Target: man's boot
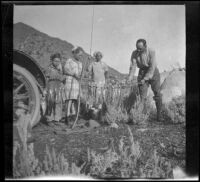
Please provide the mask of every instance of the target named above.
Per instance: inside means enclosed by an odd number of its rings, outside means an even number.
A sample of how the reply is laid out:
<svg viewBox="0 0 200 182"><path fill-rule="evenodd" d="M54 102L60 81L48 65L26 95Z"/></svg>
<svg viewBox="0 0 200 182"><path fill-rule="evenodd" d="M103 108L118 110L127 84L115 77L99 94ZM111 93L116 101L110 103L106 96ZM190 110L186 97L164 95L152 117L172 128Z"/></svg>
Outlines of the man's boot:
<svg viewBox="0 0 200 182"><path fill-rule="evenodd" d="M162 108L162 97L160 96L154 96L153 98L155 102L156 106L157 114L157 122L161 122Z"/></svg>
<svg viewBox="0 0 200 182"><path fill-rule="evenodd" d="M157 122L161 122L161 116L162 112L161 114L162 110L162 103L161 99L157 99L155 102L156 103L157 115Z"/></svg>

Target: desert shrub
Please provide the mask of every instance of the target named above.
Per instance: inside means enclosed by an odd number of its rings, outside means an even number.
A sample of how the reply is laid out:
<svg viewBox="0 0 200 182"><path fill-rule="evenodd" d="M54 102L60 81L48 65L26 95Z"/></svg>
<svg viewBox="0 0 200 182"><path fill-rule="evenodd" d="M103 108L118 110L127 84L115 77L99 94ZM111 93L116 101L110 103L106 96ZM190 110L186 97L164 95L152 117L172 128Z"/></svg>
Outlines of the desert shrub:
<svg viewBox="0 0 200 182"><path fill-rule="evenodd" d="M129 178L134 176L136 172L138 159L140 158L141 154L140 147L138 142L134 141L130 128L128 128L128 130L130 134L129 141L129 145L125 145L125 139L123 138L120 139L118 149L119 147L119 153L116 152L114 148L110 148L105 152L103 154L95 152L94 150L91 151L91 155L92 165L90 169L90 175L94 177L101 178L110 178L114 177L125 178Z"/></svg>
<svg viewBox="0 0 200 182"><path fill-rule="evenodd" d="M30 150L32 150L29 145L28 150L25 150L22 146L17 143L15 143L14 149L15 151L13 159L13 177L16 178L22 178L27 177L34 176L34 172L37 170L38 164L38 160L33 156L33 152Z"/></svg>
<svg viewBox="0 0 200 182"><path fill-rule="evenodd" d="M144 167L140 169L142 173L143 173L146 178L173 178L173 172L172 167L170 162L165 159L167 158L161 157L158 155L156 150L154 149L152 156L148 159Z"/></svg>
<svg viewBox="0 0 200 182"><path fill-rule="evenodd" d="M124 136L120 139L118 147L119 151L117 154L114 150L109 148L106 152L102 153L98 153L92 150L91 154L91 158L92 162L90 169L90 175L97 178L173 178L172 167L169 161L165 158L159 156L155 149L153 152L147 160L148 161L143 161L143 151L139 144L139 142L134 139L131 129L128 126L128 134L129 132L128 143Z"/></svg>
<svg viewBox="0 0 200 182"><path fill-rule="evenodd" d="M121 150L120 150L123 155L125 153L126 155L123 156L125 156L124 159L128 159L129 160L125 160L129 165L126 166L130 166L129 169L129 174L131 174L131 177L138 178L173 178L172 169L171 163L163 157L160 157L155 149L152 154L149 158L144 164L143 160L142 155L143 152L138 142L136 141L134 141L133 135L131 130L129 126L128 128L130 145L130 155L128 155L126 153L127 149L126 148ZM124 144L124 142L122 142L122 147ZM126 173L127 175L127 171L125 169Z"/></svg>
<svg viewBox="0 0 200 182"><path fill-rule="evenodd" d="M14 140L13 144L13 178L24 178L45 175L77 175L81 176L82 175L80 171L82 170L83 165L79 167L77 167L73 162L70 167L68 160L65 158L63 153L57 153L53 147L51 151L47 145L46 148L46 152L45 150L44 160L40 160L35 156L34 149L34 145L33 143L29 144L27 144L28 130L28 124L30 119L30 115L25 115L21 112L21 116L20 116L15 128L17 130L17 134L18 138Z"/></svg>
<svg viewBox="0 0 200 182"><path fill-rule="evenodd" d="M30 116L28 115L24 115L21 110L19 119L15 125L16 126L15 128L17 131L18 136L17 140L14 140L13 151L13 177L16 178L21 178L26 177L33 176L38 173L38 172L40 169L39 162L37 158L35 157L34 152L34 148L33 144L31 144L27 145L28 131Z"/></svg>
<svg viewBox="0 0 200 182"><path fill-rule="evenodd" d="M137 125L140 124L146 124L147 118L148 120L149 115L147 114L142 113L141 108L140 110L140 106L139 108L132 108L130 112L129 122L130 122Z"/></svg>
<svg viewBox="0 0 200 182"><path fill-rule="evenodd" d="M116 152L110 149L103 154L97 153L96 151L92 150L91 152L91 156L92 164L90 168L90 175L94 177L103 178L108 177L114 172L113 169L114 169L113 166L116 161L117 161L119 156L118 155Z"/></svg>
<svg viewBox="0 0 200 182"><path fill-rule="evenodd" d="M79 167L76 166L74 162L73 164L72 162L71 167L68 161L65 157L63 153L57 153L54 148L51 149L51 151L47 145L46 144L46 149L44 159L42 163L43 174L48 175L68 175L70 174L75 175L82 176L81 171L84 164L83 164Z"/></svg>
<svg viewBox="0 0 200 182"><path fill-rule="evenodd" d="M147 99L146 106L146 112L143 112L143 106L140 101L140 98L138 89L137 84L133 84L130 88L128 87L122 90L121 89L122 93L128 92L129 93L124 95L122 94L119 96L121 97L119 100L118 107L111 105L110 105L108 114L109 113L111 116L111 118L115 118L114 121L126 122L128 121L134 124L145 124L145 123L147 120L152 109Z"/></svg>
<svg viewBox="0 0 200 182"><path fill-rule="evenodd" d="M131 109L129 115L129 122L133 123L134 124L145 124L148 118L150 113L150 109L147 100L146 103L146 107L145 109L143 103L141 103L139 95L137 95L136 98L136 100L133 107Z"/></svg>
<svg viewBox="0 0 200 182"><path fill-rule="evenodd" d="M31 157L32 152L30 152L30 148L27 145L28 131L30 120L30 116L27 114L24 113L26 112L22 109L18 109L16 112L19 118L17 122L15 123L14 124L14 128L16 131L16 135L13 136L17 138L14 138L13 147L13 176L16 177L22 177L31 176L33 173L34 168L31 168L34 161Z"/></svg>
<svg viewBox="0 0 200 182"><path fill-rule="evenodd" d="M13 164L13 177L16 178L20 178L31 177L49 175L75 175L82 176L81 172L83 165L79 167L76 166L74 162L73 164L72 162L71 167L67 159L65 158L63 153L59 153L55 152L55 149L50 150L48 146L46 146L46 149L43 161L35 157L34 150L34 146L33 144L29 144L28 149L29 150L25 151L20 147L18 147L18 154L16 151L16 146L15 149L15 155L17 154L19 159L18 160L14 159Z"/></svg>
<svg viewBox="0 0 200 182"><path fill-rule="evenodd" d="M127 110L122 110L122 108L120 107L116 108L109 105L108 105L104 115L104 122L109 123L114 123L125 122L127 121L129 117L126 111Z"/></svg>
<svg viewBox="0 0 200 182"><path fill-rule="evenodd" d="M120 159L119 163L120 169L118 169L120 173L120 177L124 178L137 177L138 175L138 163L140 159L141 155L141 151L142 153L140 146L138 142L134 140L132 133L130 128L128 126L129 140L129 145L126 145L125 142L124 138L121 138L119 144Z"/></svg>
<svg viewBox="0 0 200 182"><path fill-rule="evenodd" d="M164 121L169 122L167 123L172 123L176 124L181 123L185 124L185 96L178 96L180 97L173 98L171 102L165 105L164 104L163 113L163 117Z"/></svg>

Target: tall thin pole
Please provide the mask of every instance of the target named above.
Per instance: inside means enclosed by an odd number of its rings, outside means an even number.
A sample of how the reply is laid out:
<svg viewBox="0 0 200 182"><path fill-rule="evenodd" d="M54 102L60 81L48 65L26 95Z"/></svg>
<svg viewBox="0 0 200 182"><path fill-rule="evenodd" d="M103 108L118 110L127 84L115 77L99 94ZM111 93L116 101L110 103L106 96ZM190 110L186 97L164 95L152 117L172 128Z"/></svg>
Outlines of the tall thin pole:
<svg viewBox="0 0 200 182"><path fill-rule="evenodd" d="M80 85L79 84L79 89L78 104L78 108L76 118L73 125L72 124L72 128L73 130L78 120L80 109L80 99L81 85L82 80L83 76L84 68L85 68L85 64L83 63L84 64L82 69L81 76L79 83ZM94 5L93 7L92 22L92 28L91 35L90 50L90 54L91 56L92 43L93 33L93 29L94 15Z"/></svg>
<svg viewBox="0 0 200 182"><path fill-rule="evenodd" d="M91 37L90 41L91 39L90 46L90 56L92 51L93 35L93 31L94 19L94 6L93 4L93 8L92 19L92 28L91 33Z"/></svg>

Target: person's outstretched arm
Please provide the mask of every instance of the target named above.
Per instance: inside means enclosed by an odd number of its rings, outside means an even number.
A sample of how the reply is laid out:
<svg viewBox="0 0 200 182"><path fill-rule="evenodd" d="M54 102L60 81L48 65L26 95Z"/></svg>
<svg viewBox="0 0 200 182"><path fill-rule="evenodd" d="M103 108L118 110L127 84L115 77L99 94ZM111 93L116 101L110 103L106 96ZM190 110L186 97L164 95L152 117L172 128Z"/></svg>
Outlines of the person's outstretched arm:
<svg viewBox="0 0 200 182"><path fill-rule="evenodd" d="M137 65L136 60L134 57L134 51L131 56L130 65L129 70L128 81L132 81L135 74Z"/></svg>
<svg viewBox="0 0 200 182"><path fill-rule="evenodd" d="M149 63L149 67L147 72L144 77L144 80L148 80L152 78L156 67L155 52L156 51L150 50L149 54L150 58Z"/></svg>

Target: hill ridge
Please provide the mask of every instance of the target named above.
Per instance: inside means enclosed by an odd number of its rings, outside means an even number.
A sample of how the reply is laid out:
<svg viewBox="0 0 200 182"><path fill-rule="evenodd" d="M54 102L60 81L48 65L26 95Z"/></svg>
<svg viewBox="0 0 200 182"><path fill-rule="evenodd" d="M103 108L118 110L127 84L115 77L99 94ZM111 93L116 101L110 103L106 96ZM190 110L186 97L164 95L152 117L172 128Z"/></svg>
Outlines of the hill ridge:
<svg viewBox="0 0 200 182"><path fill-rule="evenodd" d="M20 50L28 54L36 60L41 66L41 67L45 69L49 63L49 59L51 54L55 52L60 52L64 60L68 58L73 56L71 52L74 47L74 45L68 42L57 37L52 37L45 33L40 31L33 27L22 22L19 22L14 24L14 42L13 40L14 45L14 49ZM125 75L121 73L113 68L109 66L110 77L114 78L123 79ZM84 54L83 59L86 63L86 67L94 60L88 53L84 51Z"/></svg>

